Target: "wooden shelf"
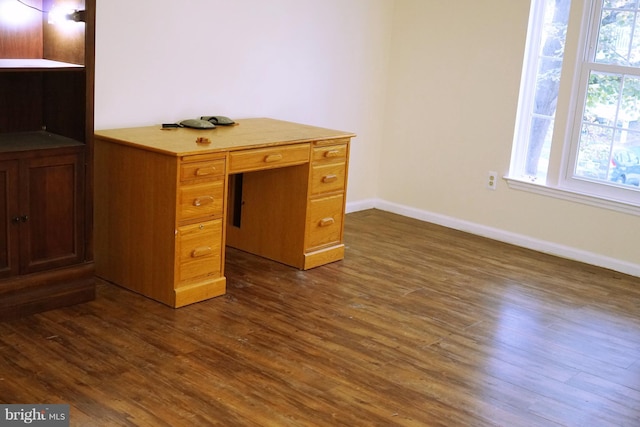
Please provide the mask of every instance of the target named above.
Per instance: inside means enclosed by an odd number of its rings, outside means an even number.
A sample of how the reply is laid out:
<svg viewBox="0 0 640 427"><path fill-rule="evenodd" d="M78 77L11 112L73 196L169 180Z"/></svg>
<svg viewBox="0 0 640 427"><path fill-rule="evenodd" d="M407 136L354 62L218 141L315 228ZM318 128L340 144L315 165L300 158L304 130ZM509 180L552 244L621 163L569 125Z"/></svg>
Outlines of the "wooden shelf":
<svg viewBox="0 0 640 427"><path fill-rule="evenodd" d="M81 65L44 59L0 59L0 72L7 71L39 71L54 70L52 71L61 70L83 70L85 66Z"/></svg>
<svg viewBox="0 0 640 427"><path fill-rule="evenodd" d="M74 146L81 146L85 144L74 139L44 131L36 131L32 132L0 133L0 153L5 152L11 152L58 148Z"/></svg>

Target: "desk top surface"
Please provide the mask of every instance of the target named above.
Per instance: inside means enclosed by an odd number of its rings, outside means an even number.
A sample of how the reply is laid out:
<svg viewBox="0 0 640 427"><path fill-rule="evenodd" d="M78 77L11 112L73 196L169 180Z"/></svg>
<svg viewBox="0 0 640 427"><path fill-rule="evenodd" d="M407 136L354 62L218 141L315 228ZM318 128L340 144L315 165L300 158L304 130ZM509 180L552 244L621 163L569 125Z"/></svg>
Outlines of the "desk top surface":
<svg viewBox="0 0 640 427"><path fill-rule="evenodd" d="M159 125L155 126L102 130L95 131L96 137L116 143L133 146L170 155L181 156L187 155L212 153L299 143L305 142L328 141L338 139L355 137L353 133L267 118L236 119L237 126L218 126L213 129L204 130L183 128L171 129L164 129ZM206 138L212 142L209 144L200 144L195 141L199 138Z"/></svg>

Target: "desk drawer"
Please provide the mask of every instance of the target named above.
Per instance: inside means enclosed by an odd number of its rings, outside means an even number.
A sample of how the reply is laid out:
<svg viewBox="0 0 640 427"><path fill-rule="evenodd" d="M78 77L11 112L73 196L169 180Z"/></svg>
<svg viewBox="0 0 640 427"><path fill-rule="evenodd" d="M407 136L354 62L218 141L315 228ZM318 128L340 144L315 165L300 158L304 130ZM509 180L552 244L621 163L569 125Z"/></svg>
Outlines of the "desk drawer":
<svg viewBox="0 0 640 427"><path fill-rule="evenodd" d="M180 165L180 181L184 181L216 177L220 177L224 175L225 169L225 159L220 159L218 160L213 160L197 162L182 162Z"/></svg>
<svg viewBox="0 0 640 427"><path fill-rule="evenodd" d="M299 144L287 146L231 152L229 155L229 174L242 172L269 169L302 164L309 162L310 154L310 144Z"/></svg>
<svg viewBox="0 0 640 427"><path fill-rule="evenodd" d="M221 272L221 261L222 219L211 221L181 227L178 229L177 244L177 265L178 271L177 275L179 283L189 280L209 276L219 276Z"/></svg>
<svg viewBox="0 0 640 427"><path fill-rule="evenodd" d="M222 215L224 195L224 182L221 178L220 180L210 181L194 184L180 186L178 190L178 221L200 218L211 218Z"/></svg>
<svg viewBox="0 0 640 427"><path fill-rule="evenodd" d="M345 163L323 163L313 166L311 174L311 194L314 195L328 192L344 190L346 166Z"/></svg>
<svg viewBox="0 0 640 427"><path fill-rule="evenodd" d="M342 225L343 220L344 198L343 194L331 196L309 201L309 207L307 217L307 225L305 250L308 251L315 248L326 245L341 242L343 226Z"/></svg>
<svg viewBox="0 0 640 427"><path fill-rule="evenodd" d="M313 156L312 160L315 162L320 161L325 161L342 160L346 159L347 155L347 144L338 145L317 147L313 149Z"/></svg>

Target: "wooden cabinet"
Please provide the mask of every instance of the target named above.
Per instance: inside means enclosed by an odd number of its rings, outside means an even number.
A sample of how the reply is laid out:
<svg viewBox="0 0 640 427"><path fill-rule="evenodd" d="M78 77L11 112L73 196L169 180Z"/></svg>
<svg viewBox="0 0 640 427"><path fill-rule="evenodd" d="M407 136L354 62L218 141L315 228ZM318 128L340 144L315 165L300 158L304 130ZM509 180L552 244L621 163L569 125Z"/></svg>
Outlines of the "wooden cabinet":
<svg viewBox="0 0 640 427"><path fill-rule="evenodd" d="M224 275L223 226L224 198L226 183L225 154L176 156L119 144L110 144L98 138L95 145L96 165L95 169L96 271L100 277L174 307L178 307L226 293L226 282Z"/></svg>
<svg viewBox="0 0 640 427"><path fill-rule="evenodd" d="M83 176L84 166L82 150L68 148L64 154L60 150L46 156L27 156L28 152L19 159L3 161L3 181L6 198L0 200L0 209L8 220L1 246L9 249L3 258L0 273L0 277L8 277L18 274L27 274L80 263L84 258L84 234L82 209L84 205Z"/></svg>
<svg viewBox="0 0 640 427"><path fill-rule="evenodd" d="M94 299L95 291L92 257L92 171L94 44L95 0L78 1L73 4L84 12L84 22L50 23L46 12L69 3L59 0L36 1L31 8L13 0L0 0L3 13L0 26L0 320L86 301Z"/></svg>
<svg viewBox="0 0 640 427"><path fill-rule="evenodd" d="M200 301L203 295L210 297L224 294L226 290L226 281L223 276L224 265L223 246L223 215L225 203L225 159L213 157L207 160L200 156L185 156L180 161L180 181L178 187L176 204L178 212L175 256L176 266L174 277L175 296L172 300L164 302L177 307Z"/></svg>
<svg viewBox="0 0 640 427"><path fill-rule="evenodd" d="M345 199L348 165L349 139L344 139L318 145L313 148L309 187L310 193L307 206L304 268L311 268L335 259L340 259L344 256L343 233L343 220L345 212Z"/></svg>

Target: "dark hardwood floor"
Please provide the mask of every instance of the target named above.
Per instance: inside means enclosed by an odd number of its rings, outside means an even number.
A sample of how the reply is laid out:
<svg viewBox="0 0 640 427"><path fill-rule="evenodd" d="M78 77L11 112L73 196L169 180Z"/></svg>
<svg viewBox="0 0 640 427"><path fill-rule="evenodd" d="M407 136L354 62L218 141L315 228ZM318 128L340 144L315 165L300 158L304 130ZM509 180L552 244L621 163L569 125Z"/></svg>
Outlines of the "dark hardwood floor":
<svg viewBox="0 0 640 427"><path fill-rule="evenodd" d="M574 262L568 261L372 209L346 216L346 260L304 272L230 249L227 262L228 292L225 296L175 310L110 284L100 283L96 301L0 324L0 403L70 403L71 426L640 426L640 279Z"/></svg>

